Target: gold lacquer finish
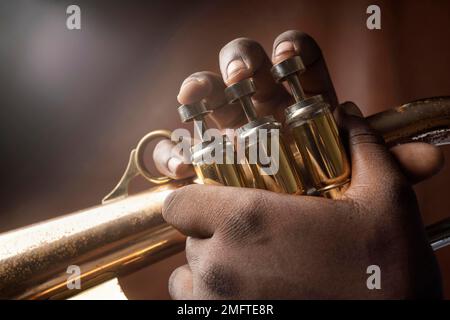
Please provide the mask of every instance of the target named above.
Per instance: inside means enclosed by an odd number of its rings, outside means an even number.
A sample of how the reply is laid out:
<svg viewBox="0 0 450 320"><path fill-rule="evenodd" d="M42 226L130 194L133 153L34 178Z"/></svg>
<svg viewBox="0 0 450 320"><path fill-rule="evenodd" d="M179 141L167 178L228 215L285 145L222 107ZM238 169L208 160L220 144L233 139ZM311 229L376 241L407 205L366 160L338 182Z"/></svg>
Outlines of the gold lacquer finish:
<svg viewBox="0 0 450 320"><path fill-rule="evenodd" d="M181 105L178 110L182 122L192 121L194 124L194 129L196 133L200 138L201 142L194 145L191 149L191 162L201 183L205 184L230 186L239 187L246 187L241 164L236 162L236 156L234 146L225 134L220 137L221 141L215 141L209 135L207 130L208 128L205 118L209 111L204 103L201 101L196 103L188 105Z"/></svg>
<svg viewBox="0 0 450 320"><path fill-rule="evenodd" d="M309 174L312 183L315 189L323 195L327 197L334 198L338 197L346 188L350 179L350 168L344 147L341 141L335 121L328 104L324 102L321 96L316 96L304 100L288 108L286 114L286 121L291 129L295 144L301 156L305 169Z"/></svg>
<svg viewBox="0 0 450 320"><path fill-rule="evenodd" d="M77 294L79 290L67 288L68 276L67 269L71 264L81 267L81 289L85 290L97 284L135 270L183 250L185 237L164 222L161 211L164 200L174 190L192 181L168 183L140 194L92 208L1 235L0 240L0 298L29 299L61 299Z"/></svg>
<svg viewBox="0 0 450 320"><path fill-rule="evenodd" d="M216 144L200 143L192 148L192 163L198 178L204 184L229 186L238 187L247 187L244 170L242 167L243 165L236 162L236 156L233 143L230 142L226 136L223 136L223 142ZM215 152L220 152L217 158L220 161L208 161L208 157L205 156L206 153L215 155ZM218 148L214 148L215 145Z"/></svg>
<svg viewBox="0 0 450 320"><path fill-rule="evenodd" d="M435 97L418 100L399 106L395 108L369 116L367 119L372 127L382 134L387 145L392 146L404 143L413 142L424 142L439 146L449 144L450 140L450 97Z"/></svg>
<svg viewBox="0 0 450 320"><path fill-rule="evenodd" d="M245 149L245 154L249 168L246 172L247 184L252 187L265 189L276 192L292 194L303 194L305 191L301 180L295 168L295 163L293 158L283 139L281 131L281 124L277 123L273 117L258 117L254 106L251 97L255 92L256 88L252 79L246 79L229 86L225 90L228 100L233 103L239 100L249 122L238 129L238 141ZM263 159L269 163L262 163ZM265 135L264 141L261 135Z"/></svg>
<svg viewBox="0 0 450 320"><path fill-rule="evenodd" d="M350 169L345 150L340 139L338 130L333 116L328 105L320 95L307 98L300 83L299 74L306 70L300 56L294 56L273 66L272 73L276 81L281 82L286 81L296 102L286 110L286 121L290 128L299 155L298 164L298 171L307 176L304 180L313 185L307 187L314 193L317 192L326 197L337 198L344 192L350 179Z"/></svg>
<svg viewBox="0 0 450 320"><path fill-rule="evenodd" d="M191 180L167 183L138 195L127 197L127 183L140 172L134 162L136 150L133 150L127 170L116 189L103 205L74 213L0 235L0 299L60 299L72 296L81 291L67 288L68 275L66 271L68 266L77 265L81 267L81 290L85 290L119 275L128 273L155 262L183 250L185 238L164 221L161 214L164 200L172 191L192 182ZM389 146L414 141L421 141L439 145L450 144L450 97L420 100L372 116L367 119L372 127L380 132ZM450 244L450 224L447 220L427 228L431 246L436 250Z"/></svg>
<svg viewBox="0 0 450 320"><path fill-rule="evenodd" d="M128 164L119 182L109 194L103 198L102 203L104 203L122 198L128 196L128 187L131 180L140 175L141 176L150 182L156 184L163 184L169 182L171 178L164 176L157 177L150 173L144 162L144 157L145 151L149 144L151 142L156 139L164 138L171 139L171 132L167 130L155 130L142 137L136 148L131 151Z"/></svg>
<svg viewBox="0 0 450 320"><path fill-rule="evenodd" d="M239 129L239 138L245 145L245 155L252 173L251 178L253 179L250 183L256 188L266 189L275 192L293 194L303 194L305 191L302 184L299 179L295 167L295 162L281 134L281 125L275 121L272 117L265 117L253 121L244 126ZM267 133L267 138L265 143L260 143L258 133L260 129L265 129ZM258 159L251 159L250 152L254 152L258 149ZM270 164L261 163L261 159L267 159ZM270 169L271 165L276 165L274 169ZM271 132L274 128L278 134ZM279 156L274 156L276 150ZM272 145L276 149L272 151Z"/></svg>

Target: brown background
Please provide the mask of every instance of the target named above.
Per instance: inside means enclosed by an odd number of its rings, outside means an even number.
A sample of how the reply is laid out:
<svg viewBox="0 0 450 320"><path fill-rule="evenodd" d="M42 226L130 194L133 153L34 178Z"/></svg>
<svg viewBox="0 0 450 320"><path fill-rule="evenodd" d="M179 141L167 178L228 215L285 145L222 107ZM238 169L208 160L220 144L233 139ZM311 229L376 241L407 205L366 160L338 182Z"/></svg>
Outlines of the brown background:
<svg viewBox="0 0 450 320"><path fill-rule="evenodd" d="M234 38L245 36L259 41L271 53L273 38L287 29L299 29L312 35L322 47L340 101L351 100L360 105L366 115L412 100L429 96L450 94L450 2L444 1L215 1L27 1L9 0L0 2L0 166L2 182L0 197L0 232L96 204L114 186L123 170L130 150L145 133L155 128L177 128L176 101L179 85L191 73L203 70L218 71L217 55L221 47ZM442 173L416 187L425 222L430 223L450 214L449 180L450 167L447 163ZM78 3L82 10L82 31L68 31L65 26L65 8L72 3ZM164 286L169 268L157 265L147 271L159 273L158 280L136 281L149 273L129 277L130 285L149 287ZM379 4L382 11L382 30L372 31L365 28L368 4ZM450 247L438 252L449 298L450 294ZM165 290L143 294L131 296L153 298L165 296ZM171 260L172 267L181 261L179 257ZM135 184L136 191L145 185L142 181Z"/></svg>

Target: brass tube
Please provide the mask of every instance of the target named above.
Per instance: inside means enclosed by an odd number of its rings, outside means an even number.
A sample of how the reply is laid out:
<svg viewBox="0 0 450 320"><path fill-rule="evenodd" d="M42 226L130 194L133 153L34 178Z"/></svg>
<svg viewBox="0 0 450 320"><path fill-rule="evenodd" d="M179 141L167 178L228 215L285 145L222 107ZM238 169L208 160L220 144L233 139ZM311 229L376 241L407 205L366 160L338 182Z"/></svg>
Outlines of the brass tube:
<svg viewBox="0 0 450 320"><path fill-rule="evenodd" d="M429 240L433 249L434 250L438 250L450 244L450 217L437 223L431 225L426 228Z"/></svg>
<svg viewBox="0 0 450 320"><path fill-rule="evenodd" d="M188 180L179 182L171 182L139 194L37 224L9 232L0 235L0 299L60 299L69 297L112 278L131 272L183 250L184 246L184 236L165 223L161 215L161 211L164 200L173 190L192 182ZM370 124L383 135L389 146L412 141L422 141L438 145L450 144L450 98L434 98L415 102L368 117ZM450 243L450 225L448 221L429 228L430 242L435 250ZM68 289L67 284L70 276L67 272L68 265L78 265L81 269L81 289Z"/></svg>
<svg viewBox="0 0 450 320"><path fill-rule="evenodd" d="M371 126L383 135L384 139L389 146L411 142L425 142L439 146L449 144L450 142L450 97L435 97L433 98L419 100L382 112L372 115L367 118Z"/></svg>
<svg viewBox="0 0 450 320"><path fill-rule="evenodd" d="M5 233L0 236L0 299L62 299L77 294L81 291L113 278L133 271L181 251L184 249L184 237L163 220L161 210L164 200L173 190L190 182L186 181L179 183L169 183L136 195L37 224L14 231ZM67 272L68 265L76 265L80 267L81 290L70 289L66 286L70 276Z"/></svg>
<svg viewBox="0 0 450 320"><path fill-rule="evenodd" d="M311 183L311 187L318 193L327 198L339 198L345 191L349 184L351 171L346 151L343 144L334 118L330 109L329 104L324 101L322 96L318 95L302 100L286 109L286 122L289 127L292 136L295 143L295 150L299 153L298 165L300 172L302 165Z"/></svg>

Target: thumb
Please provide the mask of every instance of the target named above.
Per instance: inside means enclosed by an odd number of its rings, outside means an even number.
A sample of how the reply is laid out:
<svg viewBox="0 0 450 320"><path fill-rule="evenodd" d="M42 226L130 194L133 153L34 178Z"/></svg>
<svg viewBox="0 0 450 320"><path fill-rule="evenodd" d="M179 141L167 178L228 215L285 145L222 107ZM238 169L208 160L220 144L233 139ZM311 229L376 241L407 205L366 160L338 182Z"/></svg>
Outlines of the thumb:
<svg viewBox="0 0 450 320"><path fill-rule="evenodd" d="M371 128L359 109L354 103L348 102L341 105L343 113L340 122L346 134L351 158L352 178L348 193L382 193L389 192L391 186L397 185L406 183L406 179L402 173L397 162L391 153L385 145L384 140L376 131Z"/></svg>

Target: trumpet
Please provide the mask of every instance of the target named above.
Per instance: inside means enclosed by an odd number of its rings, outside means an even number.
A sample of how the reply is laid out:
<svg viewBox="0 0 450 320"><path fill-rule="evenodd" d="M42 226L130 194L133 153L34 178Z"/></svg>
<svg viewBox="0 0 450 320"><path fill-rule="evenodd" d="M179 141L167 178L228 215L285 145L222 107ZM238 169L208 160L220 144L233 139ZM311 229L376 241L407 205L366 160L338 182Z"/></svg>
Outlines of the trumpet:
<svg viewBox="0 0 450 320"><path fill-rule="evenodd" d="M0 299L65 299L116 277L128 274L184 250L185 237L165 222L162 216L162 207L165 199L171 192L188 184L197 182L194 178L178 181L171 181L166 177L154 177L145 165L143 157L145 149L152 140L163 137L170 137L170 131L161 130L148 133L132 151L126 171L113 191L104 198L102 205L87 209L12 231L0 235ZM437 97L413 102L371 116L367 118L371 126L382 135L387 145L391 146L411 142L424 142L439 146L450 143L450 97ZM450 244L450 218L427 227L430 245L436 250ZM128 184L136 175L141 175L157 186L136 195L128 195ZM80 274L76 277L82 284L81 288L70 288L67 268L71 265L79 266Z"/></svg>

